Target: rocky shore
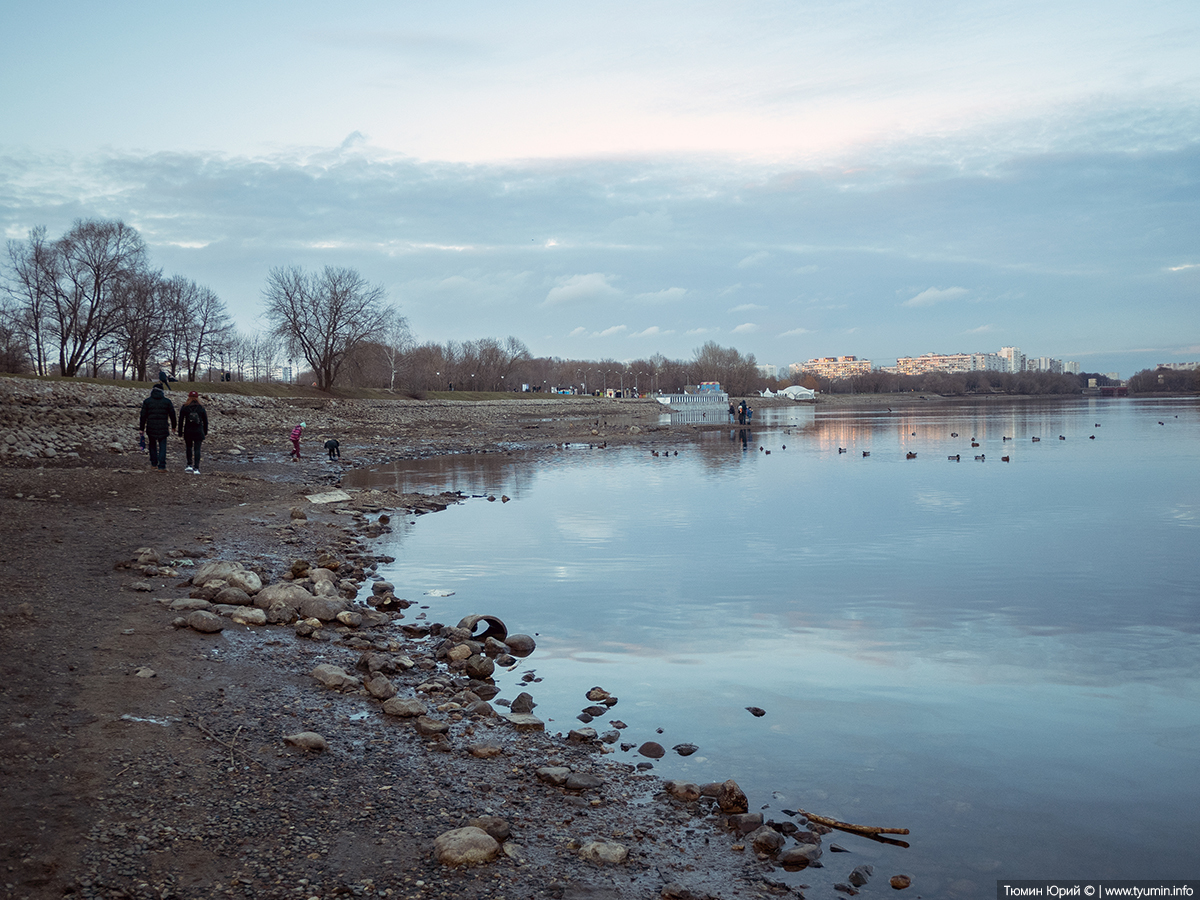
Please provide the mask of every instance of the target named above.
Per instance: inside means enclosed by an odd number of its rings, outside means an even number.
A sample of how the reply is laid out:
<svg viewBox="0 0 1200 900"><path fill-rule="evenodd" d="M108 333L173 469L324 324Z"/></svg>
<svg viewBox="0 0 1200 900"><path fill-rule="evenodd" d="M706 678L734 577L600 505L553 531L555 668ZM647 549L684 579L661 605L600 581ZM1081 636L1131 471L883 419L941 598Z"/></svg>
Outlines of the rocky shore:
<svg viewBox="0 0 1200 900"><path fill-rule="evenodd" d="M704 785L660 780L651 761L693 746L662 747L649 735L630 735L619 718L622 701L600 686L579 685L580 727L555 729L537 716L536 622L501 622L484 609L457 623L430 621L427 604L377 575L393 515L434 513L461 498L337 490L344 469L403 456L554 448L570 442L675 442L687 436L660 424L656 401L545 400L490 403L306 400L216 395L206 400L213 424L203 477L183 474L180 445L172 443L168 473L150 472L136 448L136 416L144 390L2 378L0 382L0 535L10 576L0 601L5 746L1 811L4 818L2 896L16 898L334 898L711 898L845 895L908 884L837 853L836 831L799 811L785 821L764 821L734 780ZM314 449L298 465L287 462L286 434L300 415L308 422ZM316 439L327 432L342 441L343 461L329 462ZM817 889L793 874L825 867Z"/></svg>

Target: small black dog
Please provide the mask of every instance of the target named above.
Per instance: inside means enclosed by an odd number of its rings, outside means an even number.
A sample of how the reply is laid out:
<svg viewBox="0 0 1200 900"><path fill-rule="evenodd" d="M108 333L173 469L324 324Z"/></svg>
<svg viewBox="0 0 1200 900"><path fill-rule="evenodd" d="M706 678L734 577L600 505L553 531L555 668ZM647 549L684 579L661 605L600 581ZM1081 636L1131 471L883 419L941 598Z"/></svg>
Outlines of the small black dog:
<svg viewBox="0 0 1200 900"><path fill-rule="evenodd" d="M337 440L331 438L324 443L324 447L328 451L328 455L330 460L340 459L340 446Z"/></svg>

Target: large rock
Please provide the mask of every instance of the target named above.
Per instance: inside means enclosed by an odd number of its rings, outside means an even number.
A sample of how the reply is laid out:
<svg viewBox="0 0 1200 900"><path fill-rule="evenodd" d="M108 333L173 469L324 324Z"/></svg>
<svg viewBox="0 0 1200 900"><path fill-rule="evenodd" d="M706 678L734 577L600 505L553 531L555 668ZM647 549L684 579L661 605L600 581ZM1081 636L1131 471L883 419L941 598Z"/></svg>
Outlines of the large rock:
<svg viewBox="0 0 1200 900"><path fill-rule="evenodd" d="M486 863L497 857L500 852L500 843L483 829L476 826L467 826L446 832L435 839L434 846L435 854L438 861L447 866L468 866Z"/></svg>
<svg viewBox="0 0 1200 900"><path fill-rule="evenodd" d="M822 854L820 845L806 844L800 844L788 848L780 852L776 858L776 863L786 869L803 869L815 862Z"/></svg>
<svg viewBox="0 0 1200 900"><path fill-rule="evenodd" d="M763 825L750 834L747 839L759 853L771 855L779 851L786 842L784 836L769 826Z"/></svg>
<svg viewBox="0 0 1200 900"><path fill-rule="evenodd" d="M292 610L299 612L303 602L314 596L303 587L291 582L282 582L265 587L254 595L254 606L269 610L276 601L285 602Z"/></svg>
<svg viewBox="0 0 1200 900"><path fill-rule="evenodd" d="M328 749L328 745L327 740L317 732L305 731L283 737L286 742L303 750L320 752Z"/></svg>
<svg viewBox="0 0 1200 900"><path fill-rule="evenodd" d="M338 690L356 690L362 685L357 678L338 666L330 664L320 664L311 671L310 675L328 687Z"/></svg>
<svg viewBox="0 0 1200 900"><path fill-rule="evenodd" d="M686 802L695 802L699 800L700 796L700 790L697 784L681 780L670 780L664 785L665 791L674 798Z"/></svg>
<svg viewBox="0 0 1200 900"><path fill-rule="evenodd" d="M742 790L734 780L730 779L721 784L716 798L719 807L725 814L742 813L748 812L748 799Z"/></svg>
<svg viewBox="0 0 1200 900"><path fill-rule="evenodd" d="M205 610L195 610L188 615L186 619L187 625L195 631L203 633L218 633L224 629L224 621L218 616Z"/></svg>
<svg viewBox="0 0 1200 900"><path fill-rule="evenodd" d="M424 716L428 711L424 703L414 698L403 699L394 697L382 703L382 711L388 715L407 718Z"/></svg>
<svg viewBox="0 0 1200 900"><path fill-rule="evenodd" d="M545 727L545 723L537 717L531 714L511 713L505 717L510 724L518 731L544 731Z"/></svg>
<svg viewBox="0 0 1200 900"><path fill-rule="evenodd" d="M579 851L580 858L599 864L618 864L624 862L628 856L628 849L620 843L603 841L589 841L582 846Z"/></svg>
<svg viewBox="0 0 1200 900"><path fill-rule="evenodd" d="M533 637L525 634L510 634L504 640L504 642L513 656L521 658L529 656L536 649L536 644Z"/></svg>
<svg viewBox="0 0 1200 900"><path fill-rule="evenodd" d="M267 624L267 616L266 611L253 607L247 607L237 607L230 615L230 619L236 624L251 626L262 626Z"/></svg>
<svg viewBox="0 0 1200 900"><path fill-rule="evenodd" d="M532 696L526 692L520 692L517 696L511 703L510 708L513 713L520 713L524 714L531 713L534 708L537 704L533 700Z"/></svg>
<svg viewBox="0 0 1200 900"><path fill-rule="evenodd" d="M310 596L302 601L298 611L300 616L304 618L314 618L324 622L333 621L337 619L338 614L346 610L348 605L344 599L329 597Z"/></svg>
<svg viewBox="0 0 1200 900"><path fill-rule="evenodd" d="M212 602L216 604L242 606L247 606L252 604L253 602L249 594L240 588L228 584L212 598Z"/></svg>

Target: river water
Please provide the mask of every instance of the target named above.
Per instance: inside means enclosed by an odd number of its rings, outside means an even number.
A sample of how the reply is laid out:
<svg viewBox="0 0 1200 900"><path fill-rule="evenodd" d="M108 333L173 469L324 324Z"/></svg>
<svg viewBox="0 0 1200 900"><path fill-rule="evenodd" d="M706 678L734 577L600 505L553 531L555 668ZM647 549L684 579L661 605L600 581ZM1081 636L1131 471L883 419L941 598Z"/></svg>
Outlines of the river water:
<svg viewBox="0 0 1200 900"><path fill-rule="evenodd" d="M734 777L769 819L799 808L861 824L910 828L907 849L839 833L826 838L851 852L824 855L825 868L787 876L816 888L843 880L854 865L872 863L881 889L891 874L909 874L922 897L993 896L998 878L1186 878L1200 874L1200 406L1186 400L1082 400L991 404L929 403L855 410L803 406L759 411L752 432L711 431L655 457L648 449L573 447L552 452L450 456L348 474L346 486L428 491L459 489L477 498L435 515L395 522L392 563L380 572L434 621L454 623L469 612L497 614L515 631L537 633L538 651L497 681L511 700L521 673L533 669L543 680L530 687L550 731L574 728L587 688L598 684L621 698L612 714L629 724L622 740L700 745L687 759L670 752L653 771L700 782Z"/></svg>

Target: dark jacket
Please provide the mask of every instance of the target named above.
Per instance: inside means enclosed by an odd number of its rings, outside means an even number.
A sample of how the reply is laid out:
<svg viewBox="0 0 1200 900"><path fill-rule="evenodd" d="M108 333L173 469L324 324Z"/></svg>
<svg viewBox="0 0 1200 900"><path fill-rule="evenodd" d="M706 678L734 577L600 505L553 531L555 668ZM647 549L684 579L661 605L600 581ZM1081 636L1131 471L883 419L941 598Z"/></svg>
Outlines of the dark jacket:
<svg viewBox="0 0 1200 900"><path fill-rule="evenodd" d="M170 400L165 397L161 385L156 384L152 390L150 396L143 401L139 422L139 430L155 437L165 437L176 427L176 414L174 406Z"/></svg>
<svg viewBox="0 0 1200 900"><path fill-rule="evenodd" d="M194 440L198 438L202 439L207 436L208 428L208 420L205 408L198 403L185 403L179 410L178 434Z"/></svg>

